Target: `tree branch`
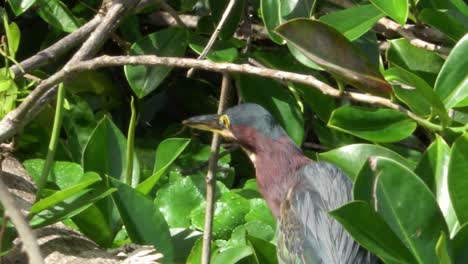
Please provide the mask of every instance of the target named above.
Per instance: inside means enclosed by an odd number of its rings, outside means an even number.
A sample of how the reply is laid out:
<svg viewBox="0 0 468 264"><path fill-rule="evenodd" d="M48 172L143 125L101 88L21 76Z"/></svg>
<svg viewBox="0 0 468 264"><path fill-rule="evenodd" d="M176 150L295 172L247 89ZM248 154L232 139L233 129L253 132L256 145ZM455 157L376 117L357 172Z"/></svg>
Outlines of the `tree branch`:
<svg viewBox="0 0 468 264"><path fill-rule="evenodd" d="M201 263L204 264L209 264L211 256L211 238L213 218L214 206L215 200L216 178L216 173L220 140L220 135L214 132L211 145L211 152L208 165L208 171L205 179L206 183L206 198L205 221L203 237L203 243ZM230 78L228 73L223 73L223 77L222 82L221 91L217 113L219 114L223 113L226 104L228 91L230 86Z"/></svg>

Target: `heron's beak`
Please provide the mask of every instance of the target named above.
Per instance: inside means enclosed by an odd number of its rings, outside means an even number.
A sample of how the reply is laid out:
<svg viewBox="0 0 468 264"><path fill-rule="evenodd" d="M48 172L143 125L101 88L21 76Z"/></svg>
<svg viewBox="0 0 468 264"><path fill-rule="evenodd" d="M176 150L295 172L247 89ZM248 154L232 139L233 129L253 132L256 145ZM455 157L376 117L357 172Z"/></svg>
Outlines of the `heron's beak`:
<svg viewBox="0 0 468 264"><path fill-rule="evenodd" d="M200 115L202 116L197 116L187 119L182 122L185 125L196 129L209 131L218 133L222 134L225 129L224 125L220 120L220 115Z"/></svg>

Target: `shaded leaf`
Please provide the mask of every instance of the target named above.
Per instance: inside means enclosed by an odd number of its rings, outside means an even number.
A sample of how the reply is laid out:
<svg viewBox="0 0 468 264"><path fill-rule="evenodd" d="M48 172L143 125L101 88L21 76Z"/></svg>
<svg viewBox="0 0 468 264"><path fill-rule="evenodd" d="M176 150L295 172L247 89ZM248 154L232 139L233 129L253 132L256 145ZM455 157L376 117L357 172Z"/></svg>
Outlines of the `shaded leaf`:
<svg viewBox="0 0 468 264"><path fill-rule="evenodd" d="M179 57L184 55L187 44L187 33L184 29L177 27L171 27L148 35L134 43L131 47L131 55L144 55L151 54L160 56ZM132 66L126 65L124 68L126 77L132 89L139 98L142 98L156 89L169 74L173 67L161 66Z"/></svg>
<svg viewBox="0 0 468 264"><path fill-rule="evenodd" d="M384 0L370 0L371 3L378 8L383 12L395 20L402 25L404 25L406 21L408 14L408 1L406 0L394 0L390 1Z"/></svg>
<svg viewBox="0 0 468 264"><path fill-rule="evenodd" d="M295 19L287 22L276 28L276 32L306 55L310 59L319 65L332 73L338 78L364 91L377 94L387 94L391 92L391 87L384 79L376 67L370 62L368 58L347 39L332 27L322 22L306 19Z"/></svg>
<svg viewBox="0 0 468 264"><path fill-rule="evenodd" d="M419 14L418 18L423 22L435 28L446 35L452 40L456 42L460 39L467 33L468 29L464 25L460 23L447 12L443 12L443 11L427 8L422 10Z"/></svg>
<svg viewBox="0 0 468 264"><path fill-rule="evenodd" d="M215 42L215 43L207 54L207 58L212 61L217 62L233 62L237 58L238 54L236 47L225 41L219 40ZM199 54L202 53L208 41L208 39L192 33L189 42L189 47Z"/></svg>
<svg viewBox="0 0 468 264"><path fill-rule="evenodd" d="M468 192L466 191L468 187L468 178L466 177L466 173L468 170L468 133L465 133L455 141L452 146L449 164L448 169L448 187L450 196L454 210L461 225L464 225L468 220Z"/></svg>
<svg viewBox="0 0 468 264"><path fill-rule="evenodd" d="M37 0L9 0L8 2L15 15L18 16L20 15L31 7L36 1Z"/></svg>
<svg viewBox="0 0 468 264"><path fill-rule="evenodd" d="M240 21L243 15L244 10L245 0L236 0L234 5L224 25L221 30L220 35L219 34L220 39L228 40L234 34L238 27ZM216 28L223 15L228 4L230 0L209 0L210 7L213 20L214 24L214 28Z"/></svg>
<svg viewBox="0 0 468 264"><path fill-rule="evenodd" d="M254 254L259 263L263 263L274 264L278 263L275 245L265 240L261 239L257 237L248 235L247 238L254 252Z"/></svg>
<svg viewBox="0 0 468 264"><path fill-rule="evenodd" d="M277 35L274 31L275 28L282 23L281 10L281 5L280 0L261 0L260 3L263 22L270 38L272 40L278 44L284 44L285 42L281 37Z"/></svg>
<svg viewBox="0 0 468 264"><path fill-rule="evenodd" d="M37 11L41 18L45 20L49 24L54 27L62 31L67 32L72 32L77 29L80 25L77 18L73 16L72 12L68 8L64 3L59 0L37 0L37 4L39 7Z"/></svg>

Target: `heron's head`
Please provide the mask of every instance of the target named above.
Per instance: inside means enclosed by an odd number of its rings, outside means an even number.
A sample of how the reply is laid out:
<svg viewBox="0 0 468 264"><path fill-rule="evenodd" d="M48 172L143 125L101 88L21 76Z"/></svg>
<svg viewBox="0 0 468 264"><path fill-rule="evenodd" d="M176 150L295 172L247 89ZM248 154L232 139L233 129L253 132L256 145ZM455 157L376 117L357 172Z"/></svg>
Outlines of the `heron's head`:
<svg viewBox="0 0 468 264"><path fill-rule="evenodd" d="M196 116L183 121L183 124L193 128L214 132L229 140L233 141L239 144L246 150L255 153L257 149L268 147L268 142L275 141L288 135L270 113L260 105L250 103L246 103L227 109L223 114L217 115L208 115Z"/></svg>

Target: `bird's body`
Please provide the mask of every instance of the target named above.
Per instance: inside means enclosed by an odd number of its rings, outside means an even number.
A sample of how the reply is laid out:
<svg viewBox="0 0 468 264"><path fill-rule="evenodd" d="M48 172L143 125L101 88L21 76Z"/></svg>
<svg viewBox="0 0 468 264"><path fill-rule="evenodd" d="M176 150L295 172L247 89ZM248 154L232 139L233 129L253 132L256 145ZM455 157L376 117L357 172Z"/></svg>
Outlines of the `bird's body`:
<svg viewBox="0 0 468 264"><path fill-rule="evenodd" d="M377 259L358 245L336 220L326 213L337 208L352 200L352 183L336 166L321 162L315 162L304 156L301 150L289 137L284 130L264 108L254 104L244 104L228 109L222 116L202 116L187 120L186 124L196 128L214 131L240 144L255 166L257 182L261 193L279 224L279 233L277 246L278 258L281 263L320 263L333 264L376 263Z"/></svg>

